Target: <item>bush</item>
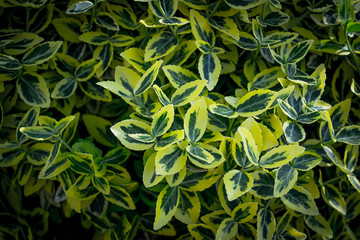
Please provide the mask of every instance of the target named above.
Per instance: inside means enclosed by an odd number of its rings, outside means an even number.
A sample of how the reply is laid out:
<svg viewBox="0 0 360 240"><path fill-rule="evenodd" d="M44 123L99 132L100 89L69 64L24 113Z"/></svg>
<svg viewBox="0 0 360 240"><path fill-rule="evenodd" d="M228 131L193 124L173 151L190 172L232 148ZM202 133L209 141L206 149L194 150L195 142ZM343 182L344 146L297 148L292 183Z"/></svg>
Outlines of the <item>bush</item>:
<svg viewBox="0 0 360 240"><path fill-rule="evenodd" d="M358 160L360 139L360 93L359 79L360 28L359 1L343 0L334 1L266 0L165 0L110 1L1 0L0 5L1 27L0 48L0 172L1 176L0 219L0 239L161 239L165 236L184 239L360 239L360 229L355 219L360 213L360 189Z"/></svg>

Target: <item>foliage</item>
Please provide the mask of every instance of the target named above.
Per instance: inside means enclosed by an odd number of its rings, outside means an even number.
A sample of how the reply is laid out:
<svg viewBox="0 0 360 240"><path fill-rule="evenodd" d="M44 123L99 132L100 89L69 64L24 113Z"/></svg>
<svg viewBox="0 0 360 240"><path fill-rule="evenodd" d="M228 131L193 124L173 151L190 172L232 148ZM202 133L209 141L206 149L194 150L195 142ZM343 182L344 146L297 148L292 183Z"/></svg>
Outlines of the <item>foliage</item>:
<svg viewBox="0 0 360 240"><path fill-rule="evenodd" d="M360 214L360 169L358 165L360 138L360 67L359 62L360 44L359 1L345 0L302 1L298 0L112 0L72 1L38 0L0 0L1 31L0 40L0 145L1 205L0 239L161 239L165 236L184 239L360 239L360 229L354 219ZM83 231L73 232L74 226Z"/></svg>

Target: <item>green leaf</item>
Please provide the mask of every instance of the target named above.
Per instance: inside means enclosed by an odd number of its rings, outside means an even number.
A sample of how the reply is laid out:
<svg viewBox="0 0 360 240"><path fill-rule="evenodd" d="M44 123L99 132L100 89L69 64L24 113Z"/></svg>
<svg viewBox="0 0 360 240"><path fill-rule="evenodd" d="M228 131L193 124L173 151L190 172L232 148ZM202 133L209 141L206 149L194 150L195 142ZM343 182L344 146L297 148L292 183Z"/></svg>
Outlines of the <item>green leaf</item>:
<svg viewBox="0 0 360 240"><path fill-rule="evenodd" d="M126 35L114 34L110 39L110 43L115 47L124 47L130 45L134 43L134 38L130 36Z"/></svg>
<svg viewBox="0 0 360 240"><path fill-rule="evenodd" d="M160 61L155 62L144 74L134 88L134 95L139 95L143 93L150 88L156 79L161 65L163 61L162 60L158 60Z"/></svg>
<svg viewBox="0 0 360 240"><path fill-rule="evenodd" d="M346 203L342 194L336 187L330 184L326 184L321 186L321 192L324 199L328 204L330 206L336 210L340 213L344 215L346 214Z"/></svg>
<svg viewBox="0 0 360 240"><path fill-rule="evenodd" d="M345 149L344 158L344 162L346 167L350 172L354 172L357 165L359 154L359 146L353 145L347 145Z"/></svg>
<svg viewBox="0 0 360 240"><path fill-rule="evenodd" d="M211 45L209 43L202 40L196 40L195 43L197 47L201 52L205 54L209 54L211 51Z"/></svg>
<svg viewBox="0 0 360 240"><path fill-rule="evenodd" d="M16 83L17 90L21 99L27 104L34 107L48 108L50 105L50 95L44 79L42 76L34 72L25 72L18 79Z"/></svg>
<svg viewBox="0 0 360 240"><path fill-rule="evenodd" d="M186 151L185 151L181 149L175 144L173 144L157 152L155 159L155 164L156 174L159 175L169 175L177 173L181 171L185 165L186 164L187 156Z"/></svg>
<svg viewBox="0 0 360 240"><path fill-rule="evenodd" d="M22 61L23 65L28 66L32 66L41 64L47 61L53 57L61 46L63 42L61 41L54 41L50 42L50 41L38 45L30 50L23 56Z"/></svg>
<svg viewBox="0 0 360 240"><path fill-rule="evenodd" d="M323 149L325 152L328 158L338 167L344 172L348 174L350 173L349 171L344 164L343 160L342 162L339 155L331 148L327 146L322 145Z"/></svg>
<svg viewBox="0 0 360 240"><path fill-rule="evenodd" d="M206 144L200 144L199 147L192 147L188 146L187 149L188 153L189 153L188 157L192 164L193 164L198 167L206 169L212 169L218 166L225 161L225 159L221 151L214 147L210 145ZM194 152L190 150L193 149L197 149L196 154L194 154ZM197 155L195 155L200 154L200 150L201 151L201 157Z"/></svg>
<svg viewBox="0 0 360 240"><path fill-rule="evenodd" d="M78 83L74 77L66 77L57 83L51 94L51 98L57 99L61 99L68 98L73 95L76 89L77 89Z"/></svg>
<svg viewBox="0 0 360 240"><path fill-rule="evenodd" d="M23 162L17 169L18 173L17 177L19 185L23 186L23 185L27 184L26 183L29 179L31 175L33 169L33 165L29 163Z"/></svg>
<svg viewBox="0 0 360 240"><path fill-rule="evenodd" d="M358 96L360 96L360 87L359 85L355 80L354 78L352 81L351 87L351 91Z"/></svg>
<svg viewBox="0 0 360 240"><path fill-rule="evenodd" d="M180 199L180 195L179 191L180 191L178 187L173 187L166 186L160 193L157 199L156 204L156 215L154 223L154 230L157 230L164 226L170 221L172 217L175 213L179 205Z"/></svg>
<svg viewBox="0 0 360 240"><path fill-rule="evenodd" d="M93 175L91 179L94 186L97 190L106 195L108 195L110 192L110 187L109 183L107 179L103 177Z"/></svg>
<svg viewBox="0 0 360 240"><path fill-rule="evenodd" d="M251 174L251 175L254 181L253 180L253 185L251 191L250 189L250 193L251 193L257 197L264 199L269 199L273 197L275 180L274 179L273 175L267 172L263 171L256 171L252 173Z"/></svg>
<svg viewBox="0 0 360 240"><path fill-rule="evenodd" d="M79 84L80 88L84 94L94 100L106 102L110 102L112 99L112 97L109 90L105 89L97 84L99 80L100 79L94 76L87 81L85 82L79 82Z"/></svg>
<svg viewBox="0 0 360 240"><path fill-rule="evenodd" d="M273 11L271 12L265 16L264 20L263 20L265 24L269 25L270 26L280 26L287 23L290 19L290 16L287 14L283 12L279 11Z"/></svg>
<svg viewBox="0 0 360 240"><path fill-rule="evenodd" d="M243 50L253 51L257 49L259 45L257 40L250 34L246 32L240 31L238 35L238 38L235 38L231 36L227 35L221 35L222 38L230 42L235 44L240 48L245 49Z"/></svg>
<svg viewBox="0 0 360 240"><path fill-rule="evenodd" d="M234 209L231 214L231 217L238 223L245 223L251 221L256 215L258 208L258 203L254 202L251 202L247 203L241 204Z"/></svg>
<svg viewBox="0 0 360 240"><path fill-rule="evenodd" d="M146 164L145 165L142 177L144 185L147 188L151 187L156 185L163 180L164 176L161 176L156 174L155 165L155 161L156 153L153 153L147 160Z"/></svg>
<svg viewBox="0 0 360 240"><path fill-rule="evenodd" d="M142 73L145 73L146 70L151 67L152 63L150 62L145 62L144 60L145 50L138 48L130 48L120 54L121 58L122 57L128 62L137 70Z"/></svg>
<svg viewBox="0 0 360 240"><path fill-rule="evenodd" d="M314 44L313 49L317 51L343 56L344 55L348 55L351 53L346 45L339 44L334 42L330 40L320 40L318 43Z"/></svg>
<svg viewBox="0 0 360 240"><path fill-rule="evenodd" d="M306 225L315 232L319 233L321 235L326 238L331 238L333 237L333 233L331 229L329 224L322 215L318 215L316 216L304 216Z"/></svg>
<svg viewBox="0 0 360 240"><path fill-rule="evenodd" d="M275 180L274 193L274 197L280 197L287 193L294 185L297 180L298 174L297 170L292 166L288 164L285 164L279 168L276 174Z"/></svg>
<svg viewBox="0 0 360 240"><path fill-rule="evenodd" d="M96 24L101 27L105 28L112 31L118 31L119 29L119 27L115 19L110 13L106 12L98 12L96 15L95 19L94 19Z"/></svg>
<svg viewBox="0 0 360 240"><path fill-rule="evenodd" d="M28 137L35 140L40 140L40 141L49 139L54 136L55 133L54 132L52 128L41 126L34 126L32 127L22 127L19 129L21 133L22 133Z"/></svg>
<svg viewBox="0 0 360 240"><path fill-rule="evenodd" d="M124 146L130 149L139 151L148 149L149 148L155 143L148 142L150 143L145 143L137 140L129 136L129 134L146 134L150 135L151 129L151 127L143 122L136 120L125 120L116 124L110 128L113 133L121 142Z"/></svg>
<svg viewBox="0 0 360 240"><path fill-rule="evenodd" d="M227 106L223 104L213 104L209 106L209 108L210 112L215 114L218 115L228 118L236 118L238 115L234 110Z"/></svg>
<svg viewBox="0 0 360 240"><path fill-rule="evenodd" d="M349 181L355 189L359 192L360 192L360 182L358 178L352 175L347 175Z"/></svg>
<svg viewBox="0 0 360 240"><path fill-rule="evenodd" d="M11 149L1 149L0 152L0 166L3 167L8 167L17 165L25 156L26 154L25 150L21 148L13 148Z"/></svg>
<svg viewBox="0 0 360 240"><path fill-rule="evenodd" d="M296 156L293 160L293 167L300 171L308 171L317 165L322 161L322 157L314 152L306 151Z"/></svg>
<svg viewBox="0 0 360 240"><path fill-rule="evenodd" d="M53 144L49 143L35 143L30 147L26 157L29 162L34 165L41 165L45 164L50 155L51 151L53 148Z"/></svg>
<svg viewBox="0 0 360 240"><path fill-rule="evenodd" d="M79 62L77 60L70 56L62 53L57 53L54 57L54 61L55 67L58 73L64 77L66 78L69 77L73 77L77 66L79 65Z"/></svg>
<svg viewBox="0 0 360 240"><path fill-rule="evenodd" d="M49 179L55 177L68 168L70 164L67 158L69 154L68 152L63 153L59 154L60 148L61 146L60 141L55 143L46 162L44 167L41 170L38 177L40 179Z"/></svg>
<svg viewBox="0 0 360 240"><path fill-rule="evenodd" d="M306 135L305 131L302 126L289 120L283 124L283 130L286 140L290 143L297 143L302 141L305 139Z"/></svg>
<svg viewBox="0 0 360 240"><path fill-rule="evenodd" d="M244 146L245 145L241 142L233 141L232 146L232 152L233 158L238 165L242 167L247 167L251 165L251 163L248 158L245 151Z"/></svg>
<svg viewBox="0 0 360 240"><path fill-rule="evenodd" d="M277 224L276 229L277 234L282 234L288 227L291 221L293 216L291 214L289 211L285 211L287 212L282 216Z"/></svg>
<svg viewBox="0 0 360 240"><path fill-rule="evenodd" d="M239 31L235 22L231 18L218 16L212 16L209 20L210 25L216 29L236 39L240 38L239 37Z"/></svg>
<svg viewBox="0 0 360 240"><path fill-rule="evenodd" d="M101 66L102 62L101 60L94 59L90 59L90 60L82 62L76 69L75 72L75 77L77 81L86 81L90 79L95 73L98 67L99 68Z"/></svg>
<svg viewBox="0 0 360 240"><path fill-rule="evenodd" d="M217 230L216 235L216 240L227 239L232 239L236 235L238 228L238 226L236 222L231 218L227 218L223 220Z"/></svg>
<svg viewBox="0 0 360 240"><path fill-rule="evenodd" d="M338 132L336 136L336 140L342 142L352 145L360 145L360 126L354 125L353 126L349 126L341 128L339 132Z"/></svg>
<svg viewBox="0 0 360 240"><path fill-rule="evenodd" d="M133 30L137 28L138 27L137 20L135 13L133 12L131 8L118 5L108 5L107 8L108 12L110 12L117 22L122 28Z"/></svg>
<svg viewBox="0 0 360 240"><path fill-rule="evenodd" d="M110 44L104 44L106 45L101 45L96 48L93 55L93 58L97 59L102 61L102 63L101 65L97 70L95 75L99 77L103 75L103 74L111 64L113 58L114 52L113 46Z"/></svg>
<svg viewBox="0 0 360 240"><path fill-rule="evenodd" d="M355 17L354 8L353 4L351 0L339 0L337 3L337 8L339 16L341 21L345 27L349 20L352 23Z"/></svg>
<svg viewBox="0 0 360 240"><path fill-rule="evenodd" d="M267 1L263 0L248 0L244 1L232 0L225 0L226 3L231 7L236 9L245 10L252 8L253 8L262 4Z"/></svg>
<svg viewBox="0 0 360 240"><path fill-rule="evenodd" d="M246 172L242 172L238 170L231 170L224 175L224 183L227 194L228 200L231 201L239 197L247 192L251 189L253 183L253 179L250 174Z"/></svg>
<svg viewBox="0 0 360 240"><path fill-rule="evenodd" d="M82 1L75 3L69 6L66 11L66 14L79 14L87 11L93 7L93 3L89 1Z"/></svg>
<svg viewBox="0 0 360 240"><path fill-rule="evenodd" d="M162 32L154 35L149 41L146 47L145 52L145 61L150 61L158 59L165 56L175 49L179 42L177 38L173 36L170 32L164 31Z"/></svg>
<svg viewBox="0 0 360 240"><path fill-rule="evenodd" d="M113 136L111 132L110 133L111 122L101 117L89 114L84 114L83 116L83 120L86 128L89 133L97 142L106 146L111 147L115 145L114 137Z"/></svg>
<svg viewBox="0 0 360 240"><path fill-rule="evenodd" d="M300 115L297 120L302 123L306 124L310 124L316 122L319 118L320 120L320 118L322 114L320 111L315 111L317 112L308 112Z"/></svg>
<svg viewBox="0 0 360 240"><path fill-rule="evenodd" d="M319 213L318 209L313 198L312 197L309 192L302 188L303 187L294 186L288 193L281 197L282 202L288 207L294 210L304 214L313 216L314 215L318 215Z"/></svg>
<svg viewBox="0 0 360 240"><path fill-rule="evenodd" d="M200 200L196 193L192 192L185 191L180 189L180 201L177 209L174 216L179 220L184 223L187 224L192 224L197 222L199 218L200 214L201 205L200 204Z"/></svg>
<svg viewBox="0 0 360 240"><path fill-rule="evenodd" d="M278 103L280 107L284 113L285 114L289 117L294 120L297 120L298 116L298 115L295 109L286 101L280 100L282 99L277 99Z"/></svg>
<svg viewBox="0 0 360 240"><path fill-rule="evenodd" d="M177 130L170 132L163 135L161 137L157 142L154 147L155 151L159 151L171 145L184 139L185 136L184 131L185 130Z"/></svg>
<svg viewBox="0 0 360 240"><path fill-rule="evenodd" d="M183 85L194 81L198 79L198 77L193 73L187 69L179 66L173 65L167 65L163 67L162 68L162 69L170 82L174 87L178 89L179 88Z"/></svg>
<svg viewBox="0 0 360 240"><path fill-rule="evenodd" d="M171 103L175 106L177 107L182 106L192 101L198 97L207 83L205 80L197 80L190 82L186 83L178 88L174 93L171 98Z"/></svg>
<svg viewBox="0 0 360 240"><path fill-rule="evenodd" d="M195 172L187 171L187 173L184 179L179 185L182 189L189 191L203 191L211 186L216 183L221 176L222 175L218 174L216 170L215 171Z"/></svg>
<svg viewBox="0 0 360 240"><path fill-rule="evenodd" d="M272 239L273 236L275 232L275 225L276 227L275 217L273 213L273 212L270 211L263 208L259 210L257 216L257 239L261 240Z"/></svg>
<svg viewBox="0 0 360 240"><path fill-rule="evenodd" d="M237 131L239 132L242 140L242 145L245 151L246 156L247 156L249 161L256 165L258 164L260 153L256 144L255 140L250 132L247 128L243 127L239 127Z"/></svg>
<svg viewBox="0 0 360 240"><path fill-rule="evenodd" d="M109 37L107 34L100 32L94 32L88 31L90 32L83 33L83 34L79 36L79 39L84 42L95 45L104 45L108 43L109 43Z"/></svg>
<svg viewBox="0 0 360 240"><path fill-rule="evenodd" d="M257 232L255 228L250 224L248 223L244 223L246 224L238 224L238 233L237 233L240 238L240 239L249 240L256 239Z"/></svg>
<svg viewBox="0 0 360 240"><path fill-rule="evenodd" d="M156 112L154 116L151 126L152 136L156 137L160 136L166 133L170 128L174 120L174 107L172 104L165 106Z"/></svg>
<svg viewBox="0 0 360 240"><path fill-rule="evenodd" d="M280 67L275 67L267 69L266 69L255 75L254 79L250 84L250 89L268 89L273 87L279 83L277 79L279 78L283 78L285 76L282 71Z"/></svg>
<svg viewBox="0 0 360 240"><path fill-rule="evenodd" d="M165 106L170 104L171 102L170 100L163 91L158 85L154 84L153 87L154 90L159 99L160 102Z"/></svg>
<svg viewBox="0 0 360 240"><path fill-rule="evenodd" d="M201 40L206 42L210 44L210 46L214 46L215 42L215 35L213 30L212 30L208 21L205 17L198 12L192 9L190 11L190 19L191 29L193 34L195 38L195 40Z"/></svg>
<svg viewBox="0 0 360 240"><path fill-rule="evenodd" d="M192 105L186 113L184 119L184 127L185 133L188 139L193 143L195 143L201 139L205 132L207 123L207 108L206 104L204 100L199 100L193 105Z"/></svg>
<svg viewBox="0 0 360 240"><path fill-rule="evenodd" d="M23 143L24 142L28 139L25 135L21 133L19 129L22 127L36 126L39 116L40 112L40 109L38 108L31 108L30 110L26 112L26 113L18 125L16 133L16 138L19 143Z"/></svg>
<svg viewBox="0 0 360 240"><path fill-rule="evenodd" d="M81 153L83 154L78 153L75 155L76 154L71 154L68 156L68 160L70 163L70 168L75 172L81 174L89 174L93 172L92 163L92 156L89 154Z"/></svg>
<svg viewBox="0 0 360 240"><path fill-rule="evenodd" d="M208 81L207 85L206 85L209 91L213 90L217 83L220 75L221 69L221 64L219 59L217 55L213 53L208 53L210 54L202 54L199 59L198 66L199 73L201 77L201 79L207 80Z"/></svg>
<svg viewBox="0 0 360 240"><path fill-rule="evenodd" d="M0 54L0 68L1 68L9 70L18 70L22 68L21 63L15 58L14 57L3 54Z"/></svg>
<svg viewBox="0 0 360 240"><path fill-rule="evenodd" d="M286 53L285 57L286 61L284 61L288 64L291 64L296 63L300 61L305 57L307 53L310 49L314 41L312 40L308 40L306 41L300 42L293 46L290 51Z"/></svg>
<svg viewBox="0 0 360 240"><path fill-rule="evenodd" d="M215 237L216 231L211 227L205 224L191 224L187 225L188 230L193 238L197 240L211 239L215 239Z"/></svg>
<svg viewBox="0 0 360 240"><path fill-rule="evenodd" d="M14 55L18 55L24 53L34 46L36 45L44 40L43 38L34 33L18 33L13 36L14 37L9 38L10 43L8 43L4 49L4 52L7 54L14 56Z"/></svg>
<svg viewBox="0 0 360 240"><path fill-rule="evenodd" d="M136 208L134 203L129 193L123 188L119 186L112 186L114 185L110 186L110 192L108 195L104 195L105 198L110 202L124 208L129 210L133 210Z"/></svg>
<svg viewBox="0 0 360 240"><path fill-rule="evenodd" d="M181 26L186 24L190 21L184 18L176 17L171 17L166 19L164 18L160 19L159 22L165 25L170 25Z"/></svg>
<svg viewBox="0 0 360 240"><path fill-rule="evenodd" d="M279 167L288 163L301 153L304 152L305 148L301 146L292 145L288 145L286 146L281 146L274 148L263 155L260 160L260 165L265 168L274 168Z"/></svg>
<svg viewBox="0 0 360 240"><path fill-rule="evenodd" d="M255 116L266 111L269 108L276 98L276 93L272 91L268 90L259 89L259 90L252 91L244 95L239 101L236 106L236 110L239 114L240 116L245 117Z"/></svg>

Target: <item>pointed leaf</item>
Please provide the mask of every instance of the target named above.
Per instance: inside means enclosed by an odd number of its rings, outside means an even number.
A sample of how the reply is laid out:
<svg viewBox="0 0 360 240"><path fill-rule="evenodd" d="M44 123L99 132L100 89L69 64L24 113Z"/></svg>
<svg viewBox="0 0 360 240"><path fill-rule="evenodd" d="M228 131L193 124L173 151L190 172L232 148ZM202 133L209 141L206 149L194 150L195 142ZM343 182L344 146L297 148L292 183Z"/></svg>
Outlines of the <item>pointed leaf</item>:
<svg viewBox="0 0 360 240"><path fill-rule="evenodd" d="M260 209L257 215L257 239L261 240L272 239L273 236L275 232L275 228L276 224L274 214L270 211L263 208L261 209Z"/></svg>
<svg viewBox="0 0 360 240"><path fill-rule="evenodd" d="M197 222L199 218L200 214L201 205L200 204L200 200L196 193L182 190L180 190L180 197L179 204L174 216L179 220L186 224L192 224Z"/></svg>
<svg viewBox="0 0 360 240"><path fill-rule="evenodd" d="M302 188L297 186L293 187L288 193L281 197L282 202L287 206L292 209L299 212L304 214L313 216L314 215L318 215L319 213L318 209L313 198L312 197L309 192Z"/></svg>
<svg viewBox="0 0 360 240"><path fill-rule="evenodd" d="M306 135L305 131L302 126L289 120L283 124L283 130L286 140L290 143L297 143L302 141L305 139Z"/></svg>
<svg viewBox="0 0 360 240"><path fill-rule="evenodd" d="M231 201L239 197L247 192L251 189L253 183L253 179L250 174L246 172L242 172L238 170L231 170L224 175L224 183L227 194L229 201Z"/></svg>
<svg viewBox="0 0 360 240"><path fill-rule="evenodd" d="M186 164L187 156L186 151L185 151L181 149L175 144L171 145L164 149L159 151L156 155L155 162L156 174L161 175L169 175L174 174L180 172L185 165Z"/></svg>
<svg viewBox="0 0 360 240"><path fill-rule="evenodd" d="M348 126L340 129L336 136L336 140L342 142L352 145L360 145L360 126L354 125L352 126Z"/></svg>
<svg viewBox="0 0 360 240"><path fill-rule="evenodd" d="M44 79L42 76L34 72L24 72L21 76L16 82L17 90L21 99L27 104L34 107L48 108L50 105L50 95Z"/></svg>
<svg viewBox="0 0 360 240"><path fill-rule="evenodd" d="M129 193L123 188L119 186L111 186L110 188L110 192L108 195L104 195L104 196L108 201L126 209L133 210L135 209L135 205Z"/></svg>
<svg viewBox="0 0 360 240"><path fill-rule="evenodd" d="M154 223L154 230L158 230L169 222L176 211L179 205L180 199L179 188L177 187L173 187L166 186L160 193L157 199L156 206L156 215Z"/></svg>
<svg viewBox="0 0 360 240"><path fill-rule="evenodd" d="M245 223L250 221L253 220L257 213L258 207L258 203L254 202L251 202L247 203L241 204L232 211L231 216L237 223Z"/></svg>
<svg viewBox="0 0 360 240"><path fill-rule="evenodd" d="M153 35L153 36L149 41L146 47L145 52L145 61L150 61L158 59L165 56L175 49L179 42L177 38L173 36L170 32L164 31L163 32Z"/></svg>
<svg viewBox="0 0 360 240"><path fill-rule="evenodd" d="M42 44L40 44L28 51L24 56L22 60L23 65L28 66L32 66L41 64L47 61L53 57L61 46L63 42L61 41L55 41L51 42L46 42Z"/></svg>
<svg viewBox="0 0 360 240"><path fill-rule="evenodd" d="M304 216L306 225L311 229L324 237L328 238L332 238L333 237L333 233L331 229L329 224L322 215L319 215L315 216Z"/></svg>
<svg viewBox="0 0 360 240"><path fill-rule="evenodd" d="M225 218L221 223L216 233L216 240L227 239L232 239L236 234L238 229L238 225L237 224L234 220L230 218Z"/></svg>
<svg viewBox="0 0 360 240"><path fill-rule="evenodd" d="M202 79L207 80L207 85L206 85L209 91L213 90L217 83L220 75L221 70L221 66L220 61L217 55L213 53L210 53L206 54L202 54L199 59L198 66L199 73Z"/></svg>
<svg viewBox="0 0 360 240"><path fill-rule="evenodd" d="M236 107L236 111L238 112L240 116L244 117L248 117L257 115L266 111L271 105L276 98L276 93L272 91L268 90L264 90L260 89L262 90L256 90L248 93L240 99Z"/></svg>
<svg viewBox="0 0 360 240"><path fill-rule="evenodd" d="M190 21L192 32L196 40L200 40L204 41L208 43L212 46L215 44L215 35L209 24L208 20L202 15L198 12L192 9L191 11L190 9Z"/></svg>
<svg viewBox="0 0 360 240"><path fill-rule="evenodd" d="M151 126L152 135L155 137L161 136L167 132L171 126L174 120L174 107L172 104L165 106L155 113Z"/></svg>
<svg viewBox="0 0 360 240"><path fill-rule="evenodd" d="M273 197L275 180L273 176L269 173L264 171L256 171L252 173L251 174L251 175L253 179L253 184L252 188L250 192L257 197L261 198L262 199L269 199Z"/></svg>
<svg viewBox="0 0 360 240"><path fill-rule="evenodd" d="M200 140L201 138L204 134L206 129L207 121L207 108L206 104L204 100L200 100L190 107L190 108L185 115L184 122L184 127L185 133L187 137L190 141L194 143Z"/></svg>
<svg viewBox="0 0 360 240"><path fill-rule="evenodd" d="M170 82L174 87L178 89L181 86L187 83L192 82L198 79L198 77L193 73L187 69L176 65L167 65L162 68L162 69Z"/></svg>
<svg viewBox="0 0 360 240"><path fill-rule="evenodd" d="M205 224L191 224L187 226L190 233L192 237L194 237L195 240L214 239L215 239L215 230L209 226Z"/></svg>
<svg viewBox="0 0 360 240"><path fill-rule="evenodd" d="M198 97L205 86L207 82L204 80L197 80L190 82L183 85L178 88L174 93L171 98L171 103L175 106L181 106L186 104L192 101L197 97Z"/></svg>
<svg viewBox="0 0 360 240"><path fill-rule="evenodd" d="M313 152L306 151L296 156L293 160L293 167L300 171L308 171L320 163L322 159L319 155Z"/></svg>
<svg viewBox="0 0 360 240"><path fill-rule="evenodd" d="M297 170L289 164L285 164L279 168L276 174L275 180L274 193L274 197L280 197L287 193L294 185L297 180L298 174Z"/></svg>
<svg viewBox="0 0 360 240"><path fill-rule="evenodd" d="M53 91L51 94L51 98L57 99L61 99L68 98L73 95L78 85L78 84L75 78L73 77L66 77L58 82L53 90Z"/></svg>
<svg viewBox="0 0 360 240"><path fill-rule="evenodd" d="M288 163L292 160L298 155L304 152L305 148L301 146L292 145L289 145L285 146L280 146L271 150L263 155L260 160L260 165L265 168L274 168L279 167Z"/></svg>
<svg viewBox="0 0 360 240"><path fill-rule="evenodd" d="M161 60L156 62L144 73L144 74L136 85L134 89L134 95L139 95L143 93L150 88L156 79L161 65L163 61Z"/></svg>

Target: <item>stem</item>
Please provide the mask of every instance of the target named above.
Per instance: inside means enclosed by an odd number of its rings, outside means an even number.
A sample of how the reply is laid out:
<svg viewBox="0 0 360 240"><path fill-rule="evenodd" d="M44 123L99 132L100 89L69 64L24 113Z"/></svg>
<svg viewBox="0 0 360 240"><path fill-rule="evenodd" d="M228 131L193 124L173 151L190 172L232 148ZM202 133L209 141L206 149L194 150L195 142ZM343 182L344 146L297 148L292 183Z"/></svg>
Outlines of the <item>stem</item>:
<svg viewBox="0 0 360 240"><path fill-rule="evenodd" d="M285 28L285 30L289 30L290 29L294 26L305 17L309 15L310 11L308 8L304 13L293 22ZM317 8L316 7L321 5L324 0L320 0L317 4L315 4L313 8Z"/></svg>
<svg viewBox="0 0 360 240"><path fill-rule="evenodd" d="M345 176L346 178L346 175L343 175L339 176L329 180L323 182L323 185L329 184L335 182L336 182L344 178Z"/></svg>
<svg viewBox="0 0 360 240"><path fill-rule="evenodd" d="M29 32L30 26L30 8L28 7L26 7L26 32Z"/></svg>
<svg viewBox="0 0 360 240"><path fill-rule="evenodd" d="M61 142L70 152L74 153L73 149L60 137L58 135L56 138L61 141Z"/></svg>
<svg viewBox="0 0 360 240"><path fill-rule="evenodd" d="M218 0L218 1L214 8L211 12L209 16L210 17L212 17L215 13L218 7L219 7L223 0Z"/></svg>
<svg viewBox="0 0 360 240"><path fill-rule="evenodd" d="M269 200L268 201L265 206L264 209L265 207L266 211L271 204L273 200L273 198Z"/></svg>
<svg viewBox="0 0 360 240"><path fill-rule="evenodd" d="M177 34L173 26L169 25L169 27L171 31L175 38L176 37L177 39Z"/></svg>
<svg viewBox="0 0 360 240"><path fill-rule="evenodd" d="M357 70L358 74L360 74L360 69L359 62L358 62L356 54L352 48L350 43L349 41L348 34L345 28L345 25L344 28L345 36L346 44L350 52Z"/></svg>

